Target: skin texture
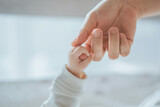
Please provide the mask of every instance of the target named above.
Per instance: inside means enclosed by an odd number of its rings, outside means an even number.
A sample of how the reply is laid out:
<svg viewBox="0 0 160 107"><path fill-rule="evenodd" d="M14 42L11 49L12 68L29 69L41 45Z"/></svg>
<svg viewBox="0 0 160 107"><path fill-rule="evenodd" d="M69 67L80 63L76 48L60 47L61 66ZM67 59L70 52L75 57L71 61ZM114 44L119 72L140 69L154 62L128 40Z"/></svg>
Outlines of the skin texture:
<svg viewBox="0 0 160 107"><path fill-rule="evenodd" d="M84 70L92 60L97 61L101 60L103 57L106 51L108 51L108 55L110 59L117 59L120 55L125 57L126 56L130 53L130 50L133 43L136 27L136 23L139 18L143 18L143 17L155 15L160 13L160 0L107 0L109 1L103 0L103 1L99 3L96 7L89 12L86 17L83 25L76 39L72 42L72 46L76 48L70 51L68 63L66 67L70 72L79 78L84 77L84 73L83 72ZM84 47L80 46L84 43ZM92 54L89 53L94 53Z"/></svg>
<svg viewBox="0 0 160 107"><path fill-rule="evenodd" d="M84 42L86 49L87 47L88 51L92 51L95 55L93 59L94 61L98 61L102 59L106 51L108 51L108 55L110 59L117 59L120 55L124 57L128 55L130 52L131 47L133 43L135 33L136 29L136 23L139 18L147 16L152 13L158 13L160 9L160 0L107 0L109 1L104 0L101 2L87 14L83 25L76 39L72 42L72 46L75 47L83 44ZM99 38L103 38L103 42L102 41L101 39L93 40L93 42L91 42L94 36L95 35L99 35L98 34L103 35ZM103 45L102 47L101 43L103 43Z"/></svg>
<svg viewBox="0 0 160 107"><path fill-rule="evenodd" d="M160 14L160 0L135 0L138 2L135 4L139 4L138 8L139 12L138 10L140 17L141 18L151 16L152 16Z"/></svg>
<svg viewBox="0 0 160 107"><path fill-rule="evenodd" d="M74 75L79 78L83 78L85 75L83 71L84 71L84 70L90 63L93 59L93 57L94 55L90 53L89 53L87 49L81 46L77 46L79 47L76 47L69 52L68 59L68 63L66 67L68 70L69 71Z"/></svg>

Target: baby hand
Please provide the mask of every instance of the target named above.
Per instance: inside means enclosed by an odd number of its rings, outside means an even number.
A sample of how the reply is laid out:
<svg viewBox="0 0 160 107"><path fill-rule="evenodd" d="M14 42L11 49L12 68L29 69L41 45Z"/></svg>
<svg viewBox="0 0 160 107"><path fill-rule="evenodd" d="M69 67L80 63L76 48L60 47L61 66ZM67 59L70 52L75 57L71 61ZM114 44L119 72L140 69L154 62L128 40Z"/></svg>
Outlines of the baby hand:
<svg viewBox="0 0 160 107"><path fill-rule="evenodd" d="M75 48L69 52L68 63L66 67L67 67L67 68L71 73L79 78L83 78L82 75L85 68L89 65L93 58L93 54L88 52L89 51L85 48L81 46L79 46Z"/></svg>

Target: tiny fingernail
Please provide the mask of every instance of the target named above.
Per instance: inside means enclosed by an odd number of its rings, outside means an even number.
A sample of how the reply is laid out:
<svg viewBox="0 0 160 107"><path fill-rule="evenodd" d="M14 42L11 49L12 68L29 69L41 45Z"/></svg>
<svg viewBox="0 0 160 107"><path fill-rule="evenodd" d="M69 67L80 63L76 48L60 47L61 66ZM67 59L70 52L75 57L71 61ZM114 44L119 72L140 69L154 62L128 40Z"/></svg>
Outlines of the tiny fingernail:
<svg viewBox="0 0 160 107"><path fill-rule="evenodd" d="M95 37L100 37L100 32L96 31L93 31L94 38Z"/></svg>

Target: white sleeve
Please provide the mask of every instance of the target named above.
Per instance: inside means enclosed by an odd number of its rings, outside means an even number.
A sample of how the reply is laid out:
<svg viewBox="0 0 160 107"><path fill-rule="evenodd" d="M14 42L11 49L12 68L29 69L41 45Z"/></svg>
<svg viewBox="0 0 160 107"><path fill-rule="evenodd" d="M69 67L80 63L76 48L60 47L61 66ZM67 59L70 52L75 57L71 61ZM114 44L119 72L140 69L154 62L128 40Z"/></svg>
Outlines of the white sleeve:
<svg viewBox="0 0 160 107"><path fill-rule="evenodd" d="M80 102L80 98L83 94L83 89L84 81L85 83L86 79L80 79L76 77L71 73L64 67L62 71L57 77L53 83L53 84L50 88L50 95L47 101L44 102L41 107L79 107Z"/></svg>

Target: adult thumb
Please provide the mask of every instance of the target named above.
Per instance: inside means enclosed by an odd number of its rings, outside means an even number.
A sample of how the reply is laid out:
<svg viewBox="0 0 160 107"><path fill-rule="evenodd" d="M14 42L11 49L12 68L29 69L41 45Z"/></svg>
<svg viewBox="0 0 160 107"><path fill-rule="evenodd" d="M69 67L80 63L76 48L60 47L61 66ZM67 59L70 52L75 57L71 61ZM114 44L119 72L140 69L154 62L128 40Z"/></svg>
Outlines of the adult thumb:
<svg viewBox="0 0 160 107"><path fill-rule="evenodd" d="M95 12L92 12L88 13L86 17L82 26L82 28L77 36L76 40L75 38L74 41L73 40L71 44L74 48L75 47L84 43L88 38L92 31L96 26L97 21L96 14Z"/></svg>

